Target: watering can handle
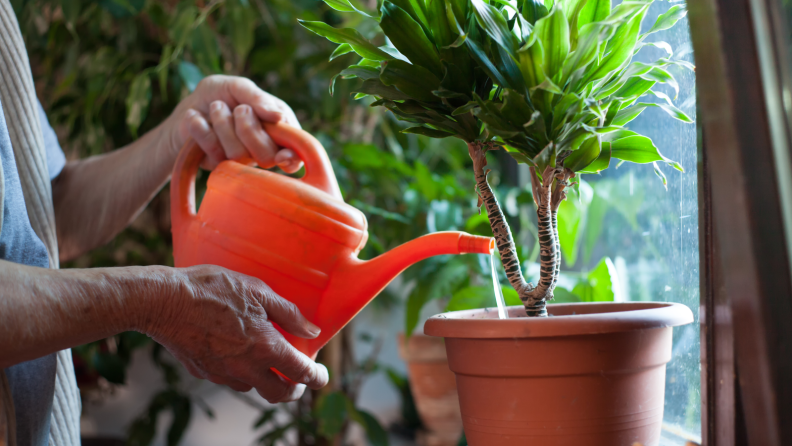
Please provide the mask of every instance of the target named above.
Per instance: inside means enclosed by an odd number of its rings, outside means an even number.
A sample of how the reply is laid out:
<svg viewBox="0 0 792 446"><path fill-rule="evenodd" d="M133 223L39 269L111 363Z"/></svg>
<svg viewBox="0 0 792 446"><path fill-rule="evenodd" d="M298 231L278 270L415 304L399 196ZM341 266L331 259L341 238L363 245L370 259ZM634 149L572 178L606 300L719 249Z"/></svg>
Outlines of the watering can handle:
<svg viewBox="0 0 792 446"><path fill-rule="evenodd" d="M342 198L329 157L319 141L307 132L284 123L263 123L263 128L278 146L293 149L305 165L305 174L300 180L325 192L337 199L342 200ZM195 202L195 180L198 168L206 155L192 139L188 139L178 156L171 178L171 197L174 212L172 216L174 228L179 228L186 223L196 215Z"/></svg>

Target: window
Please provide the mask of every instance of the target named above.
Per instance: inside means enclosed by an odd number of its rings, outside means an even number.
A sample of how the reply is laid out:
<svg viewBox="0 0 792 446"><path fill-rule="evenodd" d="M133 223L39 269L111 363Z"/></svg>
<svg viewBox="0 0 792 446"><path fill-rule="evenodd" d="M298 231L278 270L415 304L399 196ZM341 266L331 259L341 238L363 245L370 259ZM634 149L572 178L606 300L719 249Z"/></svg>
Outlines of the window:
<svg viewBox="0 0 792 446"><path fill-rule="evenodd" d="M682 173L662 164L659 168L667 178L667 191L651 165L624 164L617 169L610 168L600 176L586 175L584 179L591 185L593 196L587 215L587 232L601 230L600 235L582 244L581 257L583 269L592 269L603 256L612 259L619 276L620 292L624 300L674 301L688 305L696 316L696 323L675 329L674 335L673 358L667 367L665 417L662 445L682 445L687 440L701 441L700 345L698 320L699 298L699 249L697 179L697 127L671 118L658 108L648 108L639 118L627 125L630 129L650 137L665 156L681 163L686 172ZM692 117L696 116L695 73L680 66L671 65L666 67L679 82L678 97L673 87L656 85L653 89L668 95L677 107ZM649 41L666 41L674 52L670 59L694 62L687 19L683 19L676 27L650 36ZM666 50L652 46L641 48L634 60L647 62ZM668 8L668 4L655 4L644 21L644 27L652 26L660 12Z"/></svg>

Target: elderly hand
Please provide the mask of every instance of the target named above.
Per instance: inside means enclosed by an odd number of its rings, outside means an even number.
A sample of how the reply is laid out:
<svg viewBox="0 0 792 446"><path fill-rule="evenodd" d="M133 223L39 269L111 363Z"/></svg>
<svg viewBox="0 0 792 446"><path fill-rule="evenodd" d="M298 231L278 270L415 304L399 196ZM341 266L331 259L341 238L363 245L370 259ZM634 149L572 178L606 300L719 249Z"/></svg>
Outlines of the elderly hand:
<svg viewBox="0 0 792 446"><path fill-rule="evenodd" d="M316 363L288 343L271 323L275 322L284 330L299 337L311 339L319 335L320 329L307 320L294 305L276 294L260 280L215 266L203 265L176 270L176 291L166 299L158 299L149 310L141 313L148 315L141 328L170 351L194 376L244 392L254 387L260 395L271 403L293 401L301 396L306 386L317 390L328 383L328 369ZM289 382L270 369L275 368L294 382Z"/></svg>
<svg viewBox="0 0 792 446"><path fill-rule="evenodd" d="M213 75L203 79L192 93L180 103L169 119L171 123L171 145L178 151L189 138L193 138L207 155L201 167L211 170L225 159L239 160L252 158L260 167L267 168L278 166L288 173L293 173L300 169L302 162L292 150L279 148L262 128L261 121L274 123L282 120L295 127L301 127L291 108L278 98L262 90L251 80L236 76Z"/></svg>

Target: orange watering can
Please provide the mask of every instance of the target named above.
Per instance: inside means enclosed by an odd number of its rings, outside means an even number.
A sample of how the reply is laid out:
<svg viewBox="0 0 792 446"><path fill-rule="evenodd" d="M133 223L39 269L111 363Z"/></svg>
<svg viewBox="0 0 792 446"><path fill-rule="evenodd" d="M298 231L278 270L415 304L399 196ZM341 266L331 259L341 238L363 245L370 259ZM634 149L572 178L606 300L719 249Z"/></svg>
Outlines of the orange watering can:
<svg viewBox="0 0 792 446"><path fill-rule="evenodd" d="M320 336L312 340L298 338L282 331L287 340L311 358L391 281L408 266L434 255L473 253L490 254L494 248L494 239L457 232L442 232L430 234L404 244L371 260L361 260L356 257L368 239L366 218L363 213L343 201L329 158L320 143L308 133L284 124L264 124L264 128L277 145L292 149L305 164L305 175L298 179L231 161L224 161L210 174L207 189L197 215L195 208L195 176L204 154L194 142L188 141L178 157L171 179L171 205L175 266L182 267L204 264L214 264L261 279L282 297L296 304L305 317L322 329Z"/></svg>

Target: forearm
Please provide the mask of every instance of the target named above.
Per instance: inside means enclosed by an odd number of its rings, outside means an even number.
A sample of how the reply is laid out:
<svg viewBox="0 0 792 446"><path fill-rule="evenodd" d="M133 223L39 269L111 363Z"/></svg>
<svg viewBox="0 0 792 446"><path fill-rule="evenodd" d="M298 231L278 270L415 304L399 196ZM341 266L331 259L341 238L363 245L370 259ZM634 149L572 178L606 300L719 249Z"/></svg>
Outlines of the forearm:
<svg viewBox="0 0 792 446"><path fill-rule="evenodd" d="M173 269L165 267L143 267L54 270L26 266L0 260L0 369L50 353L107 337L128 330L146 331L145 327L160 316L162 297L173 294L175 278Z"/></svg>
<svg viewBox="0 0 792 446"><path fill-rule="evenodd" d="M110 153L68 163L53 184L53 197L60 256L61 260L71 259L110 240L132 221L167 181L178 151L173 148L173 142L169 140L170 132L162 131L167 122L151 131L130 145Z"/></svg>

